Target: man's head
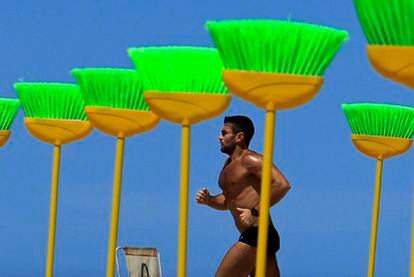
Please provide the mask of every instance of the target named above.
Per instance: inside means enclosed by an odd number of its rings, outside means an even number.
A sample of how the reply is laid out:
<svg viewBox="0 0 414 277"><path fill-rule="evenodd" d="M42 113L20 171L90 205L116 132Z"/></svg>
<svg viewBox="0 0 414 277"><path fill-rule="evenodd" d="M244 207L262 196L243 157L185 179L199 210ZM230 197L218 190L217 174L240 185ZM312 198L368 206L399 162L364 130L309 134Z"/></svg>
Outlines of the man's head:
<svg viewBox="0 0 414 277"><path fill-rule="evenodd" d="M224 119L224 123L219 140L221 144L221 151L227 154L231 154L237 146L244 148L248 148L250 142L254 134L254 127L253 123L250 118L245 116L237 115L235 116L226 116Z"/></svg>

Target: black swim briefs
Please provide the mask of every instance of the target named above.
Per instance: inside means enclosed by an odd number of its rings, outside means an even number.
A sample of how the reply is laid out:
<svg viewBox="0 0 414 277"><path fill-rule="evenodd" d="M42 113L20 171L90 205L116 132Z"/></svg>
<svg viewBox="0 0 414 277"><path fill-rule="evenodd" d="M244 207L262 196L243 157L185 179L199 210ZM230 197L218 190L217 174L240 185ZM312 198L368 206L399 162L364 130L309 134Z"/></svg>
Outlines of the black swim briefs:
<svg viewBox="0 0 414 277"><path fill-rule="evenodd" d="M277 231L273 225L271 224L268 229L268 237L267 252L268 256L274 256L277 251L279 250L280 246L280 240L279 235ZM239 238L239 241L254 247L257 247L258 227L251 227L242 233Z"/></svg>

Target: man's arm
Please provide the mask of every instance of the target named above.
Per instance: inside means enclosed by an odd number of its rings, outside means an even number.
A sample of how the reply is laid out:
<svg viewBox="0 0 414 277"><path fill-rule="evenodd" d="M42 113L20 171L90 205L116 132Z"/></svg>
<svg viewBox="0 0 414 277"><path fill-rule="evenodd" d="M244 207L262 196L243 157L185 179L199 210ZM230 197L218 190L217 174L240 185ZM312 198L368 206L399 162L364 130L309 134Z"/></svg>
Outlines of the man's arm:
<svg viewBox="0 0 414 277"><path fill-rule="evenodd" d="M215 209L220 210L226 210L228 209L226 201L224 194L220 194L213 196L209 193L208 189L204 188L200 190L199 190L196 195L196 201L197 203L207 205Z"/></svg>
<svg viewBox="0 0 414 277"><path fill-rule="evenodd" d="M271 176L271 190L270 194L271 196L270 203L270 207L274 205L280 201L287 193L290 190L291 186L286 178L276 166L272 165ZM243 163L245 167L248 171L256 176L261 180L262 178L263 156L256 153L252 153L243 157ZM260 192L260 184L257 184L255 189ZM260 211L258 202L254 208Z"/></svg>

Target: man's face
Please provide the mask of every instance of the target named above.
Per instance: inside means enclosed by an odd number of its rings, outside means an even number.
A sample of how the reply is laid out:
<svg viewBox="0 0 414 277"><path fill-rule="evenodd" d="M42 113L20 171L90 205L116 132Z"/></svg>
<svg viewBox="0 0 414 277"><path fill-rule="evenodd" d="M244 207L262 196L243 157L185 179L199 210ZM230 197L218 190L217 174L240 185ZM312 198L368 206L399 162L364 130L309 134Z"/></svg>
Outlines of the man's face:
<svg viewBox="0 0 414 277"><path fill-rule="evenodd" d="M220 143L221 151L222 152L227 154L231 154L234 150L236 146L236 135L233 131L231 124L227 123L222 127L221 134L218 138Z"/></svg>

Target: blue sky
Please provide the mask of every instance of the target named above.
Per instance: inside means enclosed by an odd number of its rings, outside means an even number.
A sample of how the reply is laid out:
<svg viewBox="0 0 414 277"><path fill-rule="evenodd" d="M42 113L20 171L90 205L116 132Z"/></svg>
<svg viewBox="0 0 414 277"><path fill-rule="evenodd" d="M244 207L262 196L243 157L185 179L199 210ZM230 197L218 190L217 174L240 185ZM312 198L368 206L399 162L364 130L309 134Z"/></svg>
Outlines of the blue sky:
<svg viewBox="0 0 414 277"><path fill-rule="evenodd" d="M325 83L317 98L304 106L277 114L274 161L290 181L293 188L285 198L270 211L282 238L282 247L277 258L284 276L365 276L367 267L375 168L375 161L364 156L355 150L350 139L350 132L340 107L343 102L376 102L414 105L414 97L409 89L379 76L369 65L365 52L366 42L356 17L352 1L301 0L247 1L163 1L159 0L125 1L27 1L3 1L0 5L0 97L17 97L11 85L18 80L74 82L69 72L74 67L108 66L134 68L126 52L128 47L159 45L190 45L213 46L203 24L209 19L252 18L291 19L340 28L349 31L351 38L343 47L325 74ZM63 147L62 154L55 264L55 276L102 276L105 272L111 201L115 139L95 130L85 140ZM118 245L154 246L160 249L165 276L175 276L178 220L180 126L162 121L156 129L128 140L126 144ZM13 133L8 144L0 150L2 190L0 197L0 276L42 276L45 270L52 153L52 147L31 137L23 125L23 114L20 110L12 129ZM188 258L188 276L212 276L225 252L239 238L229 213L216 211L194 203L194 195L199 188L206 187L218 194L217 180L219 171L226 157L219 150L217 139L223 120L222 116L193 126L192 131ZM407 276L409 265L414 154L410 151L404 155L385 161L377 254L377 276ZM245 114L253 119L257 130L251 146L260 153L263 147L264 111L234 97L226 115Z"/></svg>

